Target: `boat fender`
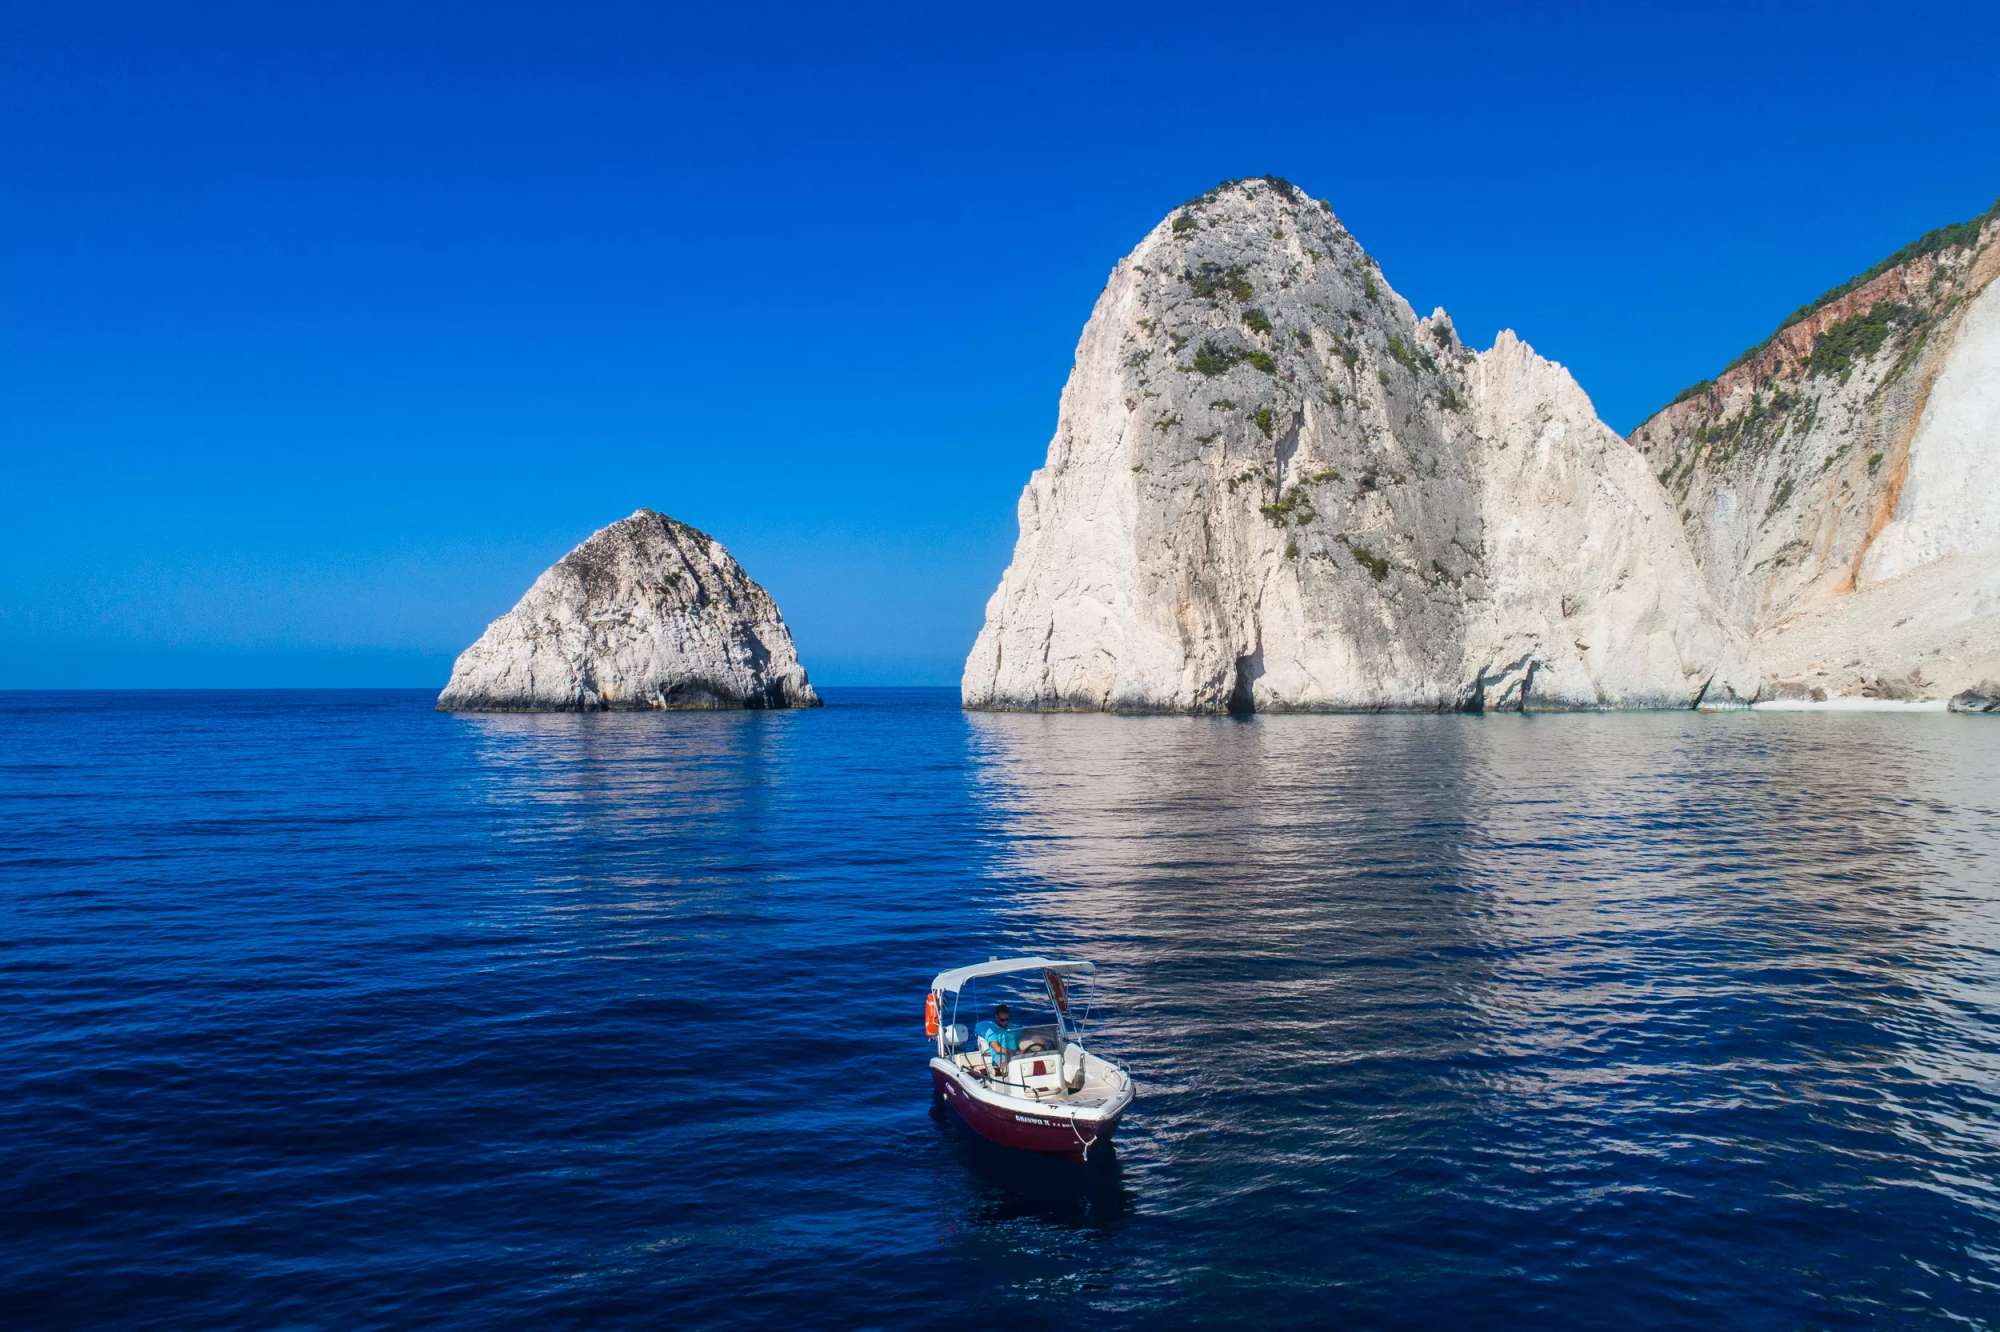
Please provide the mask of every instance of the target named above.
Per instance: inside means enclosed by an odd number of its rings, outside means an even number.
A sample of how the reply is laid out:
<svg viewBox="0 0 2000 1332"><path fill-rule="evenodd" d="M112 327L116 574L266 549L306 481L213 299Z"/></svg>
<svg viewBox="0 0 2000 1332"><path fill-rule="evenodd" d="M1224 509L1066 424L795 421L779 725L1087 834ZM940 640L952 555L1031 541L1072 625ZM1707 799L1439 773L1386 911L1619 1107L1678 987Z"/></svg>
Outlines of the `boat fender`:
<svg viewBox="0 0 2000 1332"><path fill-rule="evenodd" d="M938 997L935 991L927 992L925 1007L925 1025L926 1035L934 1040L937 1036L939 1031L939 1012Z"/></svg>
<svg viewBox="0 0 2000 1332"><path fill-rule="evenodd" d="M1081 1090L1085 1082L1084 1061L1084 1051L1079 1044L1071 1043L1064 1047L1062 1055L1062 1077L1065 1090L1072 1094Z"/></svg>

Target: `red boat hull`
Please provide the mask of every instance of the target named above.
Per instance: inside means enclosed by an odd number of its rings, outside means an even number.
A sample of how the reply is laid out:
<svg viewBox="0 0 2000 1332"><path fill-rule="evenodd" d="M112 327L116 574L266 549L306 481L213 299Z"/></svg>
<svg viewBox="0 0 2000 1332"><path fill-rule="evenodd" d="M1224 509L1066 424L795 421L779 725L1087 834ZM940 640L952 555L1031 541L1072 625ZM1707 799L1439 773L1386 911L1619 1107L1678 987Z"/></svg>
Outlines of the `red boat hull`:
<svg viewBox="0 0 2000 1332"><path fill-rule="evenodd" d="M1118 1121L1117 1115L1097 1124L1072 1125L1072 1121L991 1106L966 1093L950 1075L935 1067L931 1069L937 1094L973 1132L1001 1146L1061 1155L1082 1156L1097 1143L1109 1139Z"/></svg>

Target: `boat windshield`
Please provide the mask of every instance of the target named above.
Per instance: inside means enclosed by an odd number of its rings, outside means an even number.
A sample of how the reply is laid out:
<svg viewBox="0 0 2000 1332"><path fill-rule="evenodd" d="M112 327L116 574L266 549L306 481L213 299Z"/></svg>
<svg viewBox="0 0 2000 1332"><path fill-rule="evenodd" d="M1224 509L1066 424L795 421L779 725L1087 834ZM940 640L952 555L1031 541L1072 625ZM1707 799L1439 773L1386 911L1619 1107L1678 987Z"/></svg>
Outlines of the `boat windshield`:
<svg viewBox="0 0 2000 1332"><path fill-rule="evenodd" d="M1013 1035L1018 1049L1023 1053L1058 1049L1081 1034L1080 1007L1069 991L1076 986L1073 977L1068 985L1050 986L1045 973L1000 974L970 982L948 1000L946 1022L963 1026L967 1034L966 1048L976 1048L979 1037L997 1025L998 1010L1003 1006L1008 1010L1006 1028Z"/></svg>

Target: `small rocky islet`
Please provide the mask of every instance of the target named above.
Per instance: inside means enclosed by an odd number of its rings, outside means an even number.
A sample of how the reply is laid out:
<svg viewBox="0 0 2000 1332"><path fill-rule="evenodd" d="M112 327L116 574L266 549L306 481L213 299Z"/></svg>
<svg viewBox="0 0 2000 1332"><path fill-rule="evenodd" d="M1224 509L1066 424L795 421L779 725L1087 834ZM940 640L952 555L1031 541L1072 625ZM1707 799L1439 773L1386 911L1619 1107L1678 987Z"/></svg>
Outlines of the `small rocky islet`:
<svg viewBox="0 0 2000 1332"><path fill-rule="evenodd" d="M595 711L813 707L820 705L775 602L714 537L655 511L643 508L593 534L537 578L518 603L460 655L436 706L443 711Z"/></svg>
<svg viewBox="0 0 2000 1332"><path fill-rule="evenodd" d="M1763 343L1620 438L1565 369L1507 330L1487 349L1467 347L1443 308L1419 317L1331 210L1285 180L1262 177L1228 182L1174 210L1115 268L1082 333L1046 461L1020 496L1018 541L964 668L960 699L970 709L1180 712L1682 708L1782 699L1953 699L1954 710L1989 710L2000 668L2000 488L1988 483L2000 419L2000 210L1926 236L1798 311ZM460 657L437 706L450 711L793 707L818 704L776 605L711 536L645 508L577 546Z"/></svg>

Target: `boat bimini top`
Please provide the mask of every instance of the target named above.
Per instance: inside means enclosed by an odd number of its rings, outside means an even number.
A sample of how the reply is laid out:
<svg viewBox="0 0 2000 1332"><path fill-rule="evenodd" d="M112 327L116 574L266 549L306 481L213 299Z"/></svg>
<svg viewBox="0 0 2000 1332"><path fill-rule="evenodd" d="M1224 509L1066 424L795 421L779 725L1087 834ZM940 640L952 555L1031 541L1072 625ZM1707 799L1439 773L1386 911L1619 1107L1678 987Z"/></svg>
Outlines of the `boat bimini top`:
<svg viewBox="0 0 2000 1332"><path fill-rule="evenodd" d="M1086 961L1061 961L1035 956L991 960L939 973L932 982L932 990L943 994L956 994L970 982L982 977L1015 973L1052 972L1059 975L1088 974L1094 971L1094 965Z"/></svg>

